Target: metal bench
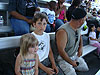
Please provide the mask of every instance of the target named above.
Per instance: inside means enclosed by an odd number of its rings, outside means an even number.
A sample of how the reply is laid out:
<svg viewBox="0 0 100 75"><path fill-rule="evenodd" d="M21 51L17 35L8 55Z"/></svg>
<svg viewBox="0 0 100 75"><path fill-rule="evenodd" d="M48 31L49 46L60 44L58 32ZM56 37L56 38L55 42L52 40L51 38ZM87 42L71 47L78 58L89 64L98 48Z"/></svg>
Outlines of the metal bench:
<svg viewBox="0 0 100 75"><path fill-rule="evenodd" d="M11 26L1 26L0 29L0 34L5 34L5 36L8 36L8 33L11 33L13 30Z"/></svg>
<svg viewBox="0 0 100 75"><path fill-rule="evenodd" d="M14 47L19 47L19 41L20 41L19 39L20 39L21 36L5 37L4 38L0 38L0 50L2 50L2 49L6 49L6 48L14 48ZM85 46L83 46L83 54L82 57L86 55L89 53L97 49L98 48L90 45L85 45ZM55 41L55 33L53 32L53 33L49 33L50 36L50 39L51 39L51 43L52 41ZM54 44L56 44L53 42L51 45L52 45L52 47L54 47ZM53 48L54 49L54 48ZM56 51L56 50L55 51Z"/></svg>
<svg viewBox="0 0 100 75"><path fill-rule="evenodd" d="M98 48L90 45L85 45L87 46L83 46L83 52L82 57L83 57L93 51L97 49Z"/></svg>

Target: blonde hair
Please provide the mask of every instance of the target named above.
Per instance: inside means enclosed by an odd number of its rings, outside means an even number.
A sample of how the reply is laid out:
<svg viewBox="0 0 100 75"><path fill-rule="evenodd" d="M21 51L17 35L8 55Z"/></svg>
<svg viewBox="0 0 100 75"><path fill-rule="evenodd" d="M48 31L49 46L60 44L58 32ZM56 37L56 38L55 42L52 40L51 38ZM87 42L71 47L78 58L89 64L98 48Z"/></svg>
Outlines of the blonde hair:
<svg viewBox="0 0 100 75"><path fill-rule="evenodd" d="M28 52L29 47L36 47L34 46L38 45L38 41L34 35L30 33L22 35L21 39L20 40L20 53L22 57L26 56L26 55Z"/></svg>

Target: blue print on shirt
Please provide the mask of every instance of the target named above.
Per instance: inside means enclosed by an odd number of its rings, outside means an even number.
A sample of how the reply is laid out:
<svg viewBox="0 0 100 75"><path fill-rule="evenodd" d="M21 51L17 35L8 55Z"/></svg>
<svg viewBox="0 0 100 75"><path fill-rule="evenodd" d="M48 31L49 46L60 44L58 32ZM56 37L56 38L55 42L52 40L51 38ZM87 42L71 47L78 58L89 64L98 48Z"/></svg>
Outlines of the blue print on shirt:
<svg viewBox="0 0 100 75"><path fill-rule="evenodd" d="M54 22L54 15L52 14L48 14L48 20L50 24L53 24Z"/></svg>

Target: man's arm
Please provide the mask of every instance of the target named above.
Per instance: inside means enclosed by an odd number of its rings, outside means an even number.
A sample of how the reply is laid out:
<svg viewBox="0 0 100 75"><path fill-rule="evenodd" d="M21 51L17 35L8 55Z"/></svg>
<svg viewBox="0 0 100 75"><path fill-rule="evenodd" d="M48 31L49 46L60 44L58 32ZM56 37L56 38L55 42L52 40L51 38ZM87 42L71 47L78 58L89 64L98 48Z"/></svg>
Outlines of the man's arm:
<svg viewBox="0 0 100 75"><path fill-rule="evenodd" d="M80 34L80 41L79 45L78 52L77 56L80 57L82 54L82 49L83 45L82 36Z"/></svg>
<svg viewBox="0 0 100 75"><path fill-rule="evenodd" d="M28 19L24 16L20 14L16 11L17 7L17 0L9 0L9 3L8 8L9 14L18 19L24 20L25 21L29 23L32 23L32 20Z"/></svg>
<svg viewBox="0 0 100 75"><path fill-rule="evenodd" d="M30 19L29 19L15 11L11 11L10 14L11 15L16 18L19 19L23 20L31 24L34 22Z"/></svg>
<svg viewBox="0 0 100 75"><path fill-rule="evenodd" d="M66 34L65 30L61 29L57 31L56 36L56 42L58 51L61 57L67 62L75 67L76 65L77 67L76 61L71 60L68 55L65 51L65 49L67 42L67 32Z"/></svg>

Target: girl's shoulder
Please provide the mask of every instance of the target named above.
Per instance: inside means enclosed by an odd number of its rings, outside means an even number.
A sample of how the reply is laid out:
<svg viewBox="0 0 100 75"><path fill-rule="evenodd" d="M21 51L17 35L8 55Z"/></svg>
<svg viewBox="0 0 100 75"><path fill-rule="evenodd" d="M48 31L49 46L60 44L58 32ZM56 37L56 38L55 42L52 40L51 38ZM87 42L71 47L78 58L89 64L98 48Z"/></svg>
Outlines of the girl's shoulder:
<svg viewBox="0 0 100 75"><path fill-rule="evenodd" d="M16 59L17 61L21 63L22 59L22 57L20 53L19 53Z"/></svg>
<svg viewBox="0 0 100 75"><path fill-rule="evenodd" d="M97 33L95 32L89 32L89 35L93 35Z"/></svg>
<svg viewBox="0 0 100 75"><path fill-rule="evenodd" d="M17 58L21 58L21 54L19 53L17 57Z"/></svg>

